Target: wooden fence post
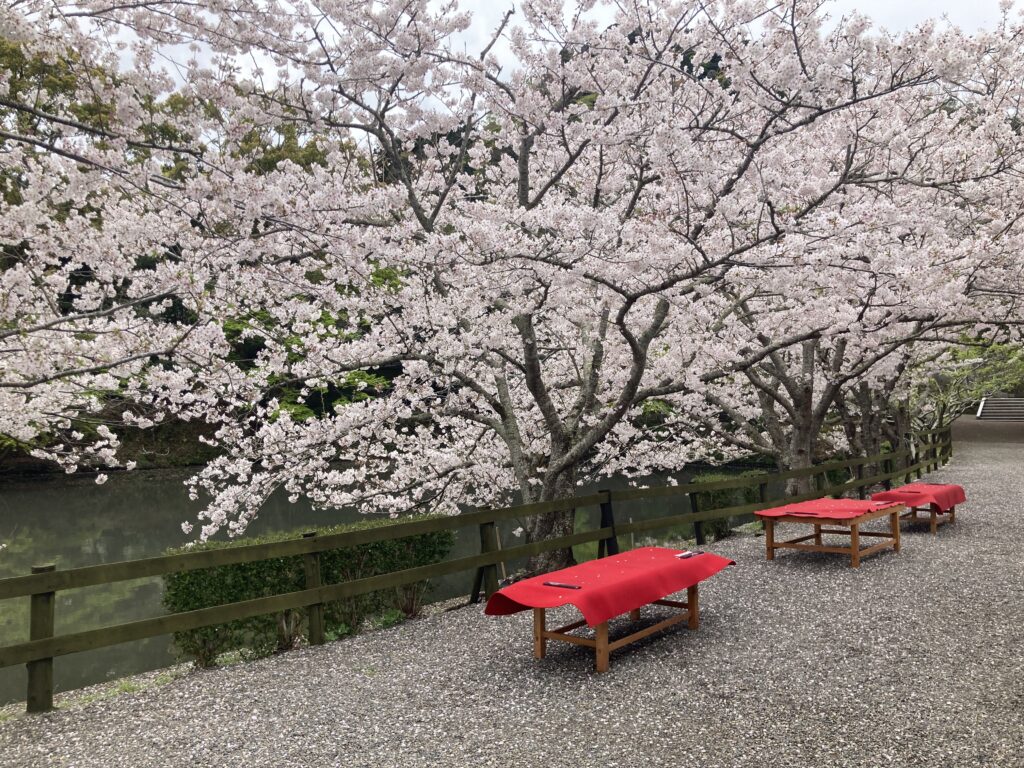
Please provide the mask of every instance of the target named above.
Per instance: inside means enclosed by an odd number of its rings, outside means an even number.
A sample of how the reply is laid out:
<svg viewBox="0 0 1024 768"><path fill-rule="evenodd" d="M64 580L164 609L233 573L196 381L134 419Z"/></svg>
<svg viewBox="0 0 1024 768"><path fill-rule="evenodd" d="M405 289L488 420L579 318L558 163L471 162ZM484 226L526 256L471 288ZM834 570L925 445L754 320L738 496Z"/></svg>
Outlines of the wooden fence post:
<svg viewBox="0 0 1024 768"><path fill-rule="evenodd" d="M758 496L760 504L767 504L768 498L768 486L767 482L763 482L758 485ZM755 522L759 519L755 517Z"/></svg>
<svg viewBox="0 0 1024 768"><path fill-rule="evenodd" d="M470 603L479 603L482 592L488 597L498 590L497 564L491 564L477 567L469 599ZM483 554L499 550L496 527L494 521L479 523L480 553Z"/></svg>
<svg viewBox="0 0 1024 768"><path fill-rule="evenodd" d="M324 607L321 602L308 607L308 637L310 645L320 645L325 643L324 614ZM313 589L322 587L321 561L319 552L313 552L304 554L305 589ZM303 538L310 539L315 538L318 533L314 531L303 533Z"/></svg>
<svg viewBox="0 0 1024 768"><path fill-rule="evenodd" d="M855 472L855 476L858 483L857 491L859 499L865 500L867 496L866 488L864 482L864 463L860 463L856 465Z"/></svg>
<svg viewBox="0 0 1024 768"><path fill-rule="evenodd" d="M702 521L698 521L694 523L694 531L696 542L699 546L705 544L705 538ZM696 494L692 492L688 494L691 511L694 515L699 512L699 507Z"/></svg>
<svg viewBox="0 0 1024 768"><path fill-rule="evenodd" d="M613 514L610 490L599 490L599 493L605 494L605 500L600 505L600 519L599 528L611 527L613 533L606 539L600 539L598 542L598 557L601 558L607 555L615 555L619 553L619 547L615 530L615 523Z"/></svg>
<svg viewBox="0 0 1024 768"><path fill-rule="evenodd" d="M46 658L27 663L28 680L27 689L26 712L31 713L47 712L53 710L53 658ZM31 595L29 640L45 639L53 636L55 623L55 593L51 591ZM55 570L55 563L30 568L33 574L51 572Z"/></svg>
<svg viewBox="0 0 1024 768"><path fill-rule="evenodd" d="M891 490L892 486L892 478L887 476L893 473L893 467L894 463L892 458L884 458L882 464L883 470L883 474L887 475L883 483L886 490Z"/></svg>

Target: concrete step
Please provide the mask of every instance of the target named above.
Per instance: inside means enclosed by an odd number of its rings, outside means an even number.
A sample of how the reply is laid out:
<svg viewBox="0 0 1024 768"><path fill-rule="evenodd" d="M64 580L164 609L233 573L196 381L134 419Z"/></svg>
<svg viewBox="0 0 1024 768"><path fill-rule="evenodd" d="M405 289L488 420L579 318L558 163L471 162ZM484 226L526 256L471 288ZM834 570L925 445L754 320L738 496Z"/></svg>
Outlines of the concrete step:
<svg viewBox="0 0 1024 768"><path fill-rule="evenodd" d="M976 419L1006 421L1024 421L1024 398L986 398L981 401L976 415Z"/></svg>

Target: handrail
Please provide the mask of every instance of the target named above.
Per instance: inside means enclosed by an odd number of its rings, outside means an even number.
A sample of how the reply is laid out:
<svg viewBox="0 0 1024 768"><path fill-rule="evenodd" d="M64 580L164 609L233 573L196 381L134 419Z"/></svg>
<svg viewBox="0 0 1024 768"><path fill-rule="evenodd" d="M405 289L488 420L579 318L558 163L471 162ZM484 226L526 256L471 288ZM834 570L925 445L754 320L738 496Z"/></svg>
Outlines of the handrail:
<svg viewBox="0 0 1024 768"><path fill-rule="evenodd" d="M34 617L38 606L50 614L50 629L37 636L34 622L31 640L0 647L0 668L25 663L30 667L29 706L44 711L52 706L52 684L33 683L32 666L52 664L53 657L161 635L195 629L264 614L322 604L468 570L494 568L497 564L576 544L609 540L618 535L736 516L780 505L863 488L942 465L952 453L951 432L949 428L913 434L916 449L838 460L800 469L718 481L690 483L656 488L614 491L427 519L349 532L197 552L190 552L0 579L0 599L32 596ZM837 469L856 470L856 478L824 490L773 500L766 499L763 486L760 502L698 511L694 503L689 512L592 530L500 549L486 549L482 535L480 554L331 585L316 586L304 590L56 636L52 634L53 593L58 591L266 559L309 554L477 525L484 531L496 522L554 511L626 501L689 495L692 501L697 493L747 488L784 480L818 476ZM882 473L863 478L862 466L885 463ZM918 440L942 433L947 439ZM896 462L903 462L903 468L892 469ZM910 465L911 458L926 457Z"/></svg>

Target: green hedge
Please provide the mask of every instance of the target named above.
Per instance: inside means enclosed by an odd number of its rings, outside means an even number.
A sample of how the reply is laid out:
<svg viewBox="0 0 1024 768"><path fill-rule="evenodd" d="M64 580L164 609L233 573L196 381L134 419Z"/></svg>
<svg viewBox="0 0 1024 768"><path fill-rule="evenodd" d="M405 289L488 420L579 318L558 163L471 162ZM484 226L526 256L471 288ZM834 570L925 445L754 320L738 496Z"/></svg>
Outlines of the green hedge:
<svg viewBox="0 0 1024 768"><path fill-rule="evenodd" d="M842 468L829 470L825 474L825 486L823 490L824 493L830 493L833 487L839 486L856 479L856 474L849 469ZM816 488L820 486L815 485Z"/></svg>
<svg viewBox="0 0 1024 768"><path fill-rule="evenodd" d="M303 556L294 556L165 575L163 603L168 611L177 613L305 589ZM301 608L274 615L261 616L174 634L175 644L184 656L193 658L198 667L212 667L219 655L236 650L245 658L255 658L295 647L305 632L306 610ZM444 561L454 543L454 532L445 531L321 552L322 583L334 584ZM418 614L428 586L427 581L326 604L324 608L325 635L333 639L358 632L365 620L372 617L389 624ZM208 542L168 552L200 551L282 541L301 537L301 531L291 531L227 542ZM318 530L319 535L328 535L394 524L393 520L368 520Z"/></svg>
<svg viewBox="0 0 1024 768"><path fill-rule="evenodd" d="M759 502L759 489L757 485L741 488L699 492L696 495L699 511L705 511ZM743 479L768 474L761 470L748 470L737 473L708 472L695 475L690 482L697 483L708 483ZM705 536L712 540L718 540L729 536L731 532L731 521L728 517L706 521L702 523Z"/></svg>

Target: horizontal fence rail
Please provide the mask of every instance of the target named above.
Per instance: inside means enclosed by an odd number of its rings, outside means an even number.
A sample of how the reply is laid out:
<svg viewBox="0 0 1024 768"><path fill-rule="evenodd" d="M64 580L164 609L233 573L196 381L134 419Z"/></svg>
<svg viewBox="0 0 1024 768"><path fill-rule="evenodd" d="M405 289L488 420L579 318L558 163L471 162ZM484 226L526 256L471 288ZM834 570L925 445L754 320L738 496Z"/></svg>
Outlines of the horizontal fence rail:
<svg viewBox="0 0 1024 768"><path fill-rule="evenodd" d="M0 647L0 668L27 663L29 671L28 712L52 710L52 659L58 656L295 609L308 608L460 572L477 570L472 599L478 599L481 588L489 595L497 589L497 565L582 543L599 542L602 552L618 552L617 535L645 532L692 523L701 542L701 523L750 514L761 509L853 491L864 497L868 488L902 477L906 482L944 464L953 453L949 428L914 434L912 448L896 452L839 460L793 470L717 481L680 484L655 488L602 491L597 494L400 523L394 525L322 536L313 534L285 541L169 555L63 570L47 566L35 566L32 574L0 580L0 600L30 596L32 602L30 640ZM318 571L304 590L54 636L53 631L54 594L60 591L275 558L308 555L370 543L474 526L479 526L481 541L480 554L336 584L320 585ZM591 506L601 507L601 527L551 539L508 547L498 545L496 522ZM683 496L690 497L690 511L616 526L611 511L613 503ZM697 507L697 494L713 491L746 489L759 486L759 502L702 510ZM818 477L821 486L811 492L774 499L766 498L768 484ZM856 476L838 485L827 484L827 473L843 470ZM878 466L882 471L864 478L865 466ZM311 625L311 635L323 632Z"/></svg>

